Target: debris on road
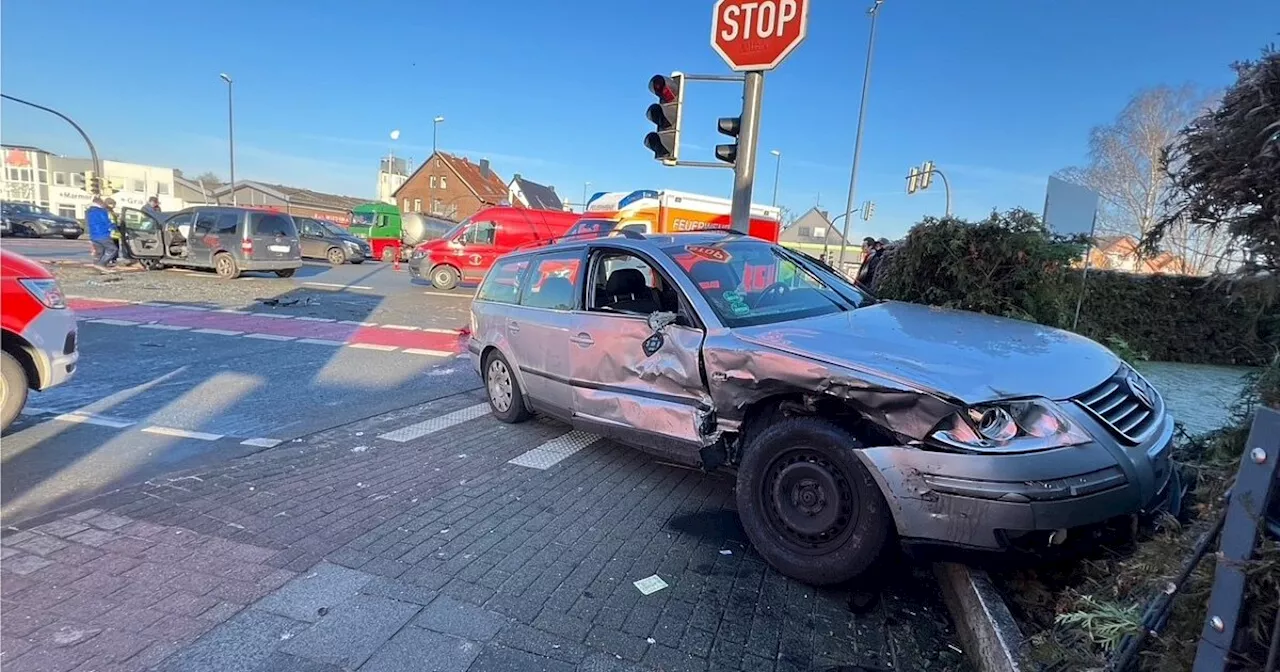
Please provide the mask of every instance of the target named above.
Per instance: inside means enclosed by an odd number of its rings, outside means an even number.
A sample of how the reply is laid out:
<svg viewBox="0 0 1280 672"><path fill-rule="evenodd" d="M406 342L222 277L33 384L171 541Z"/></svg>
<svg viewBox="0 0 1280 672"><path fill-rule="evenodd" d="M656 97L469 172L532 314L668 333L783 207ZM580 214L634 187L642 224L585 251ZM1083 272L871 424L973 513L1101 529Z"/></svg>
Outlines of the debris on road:
<svg viewBox="0 0 1280 672"><path fill-rule="evenodd" d="M659 576L656 574L634 582L633 585L644 595L649 595L668 587L668 584Z"/></svg>
<svg viewBox="0 0 1280 672"><path fill-rule="evenodd" d="M726 556L730 556L733 554L732 550L726 549L721 549L719 552L720 555Z"/></svg>
<svg viewBox="0 0 1280 672"><path fill-rule="evenodd" d="M356 453L360 453L365 452L369 450L369 446L365 445L355 446L355 447L351 448L351 452Z"/></svg>

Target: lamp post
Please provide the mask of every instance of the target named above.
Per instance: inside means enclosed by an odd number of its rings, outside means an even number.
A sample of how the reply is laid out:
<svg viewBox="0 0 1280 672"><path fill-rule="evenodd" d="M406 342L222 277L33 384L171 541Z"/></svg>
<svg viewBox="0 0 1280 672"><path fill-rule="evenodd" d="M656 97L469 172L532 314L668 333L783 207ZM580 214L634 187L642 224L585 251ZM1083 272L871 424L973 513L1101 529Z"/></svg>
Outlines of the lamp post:
<svg viewBox="0 0 1280 672"><path fill-rule="evenodd" d="M433 118L432 155L428 162L432 162L429 167L433 170L435 165L437 148L438 130L439 124L445 121L445 117L440 114ZM434 193L436 179L439 179L434 175L430 175L429 180L430 184L429 189L429 197L428 212L433 215L437 215L436 211Z"/></svg>
<svg viewBox="0 0 1280 672"><path fill-rule="evenodd" d="M775 177L773 189L772 206L777 207L777 201L779 180L781 159L782 153L778 150L771 150L770 153L776 157L775 168Z"/></svg>
<svg viewBox="0 0 1280 672"><path fill-rule="evenodd" d="M588 182L584 182L583 189L582 209L584 213L586 212L588 191L588 187L592 184L589 181Z"/></svg>
<svg viewBox="0 0 1280 672"><path fill-rule="evenodd" d="M850 216L855 206L857 172L862 142L863 130L866 111L878 16L883 0L874 0L874 5L867 11L871 18L869 38L855 139L854 155L851 167L850 182L845 213L846 217L843 230L839 260L840 266L843 266L845 251L847 245Z"/></svg>
<svg viewBox="0 0 1280 672"><path fill-rule="evenodd" d="M228 125L230 186L233 203L233 206L238 204L236 188L235 172L234 143L233 102L233 81L230 75L221 72L220 77L227 84L228 102Z"/></svg>

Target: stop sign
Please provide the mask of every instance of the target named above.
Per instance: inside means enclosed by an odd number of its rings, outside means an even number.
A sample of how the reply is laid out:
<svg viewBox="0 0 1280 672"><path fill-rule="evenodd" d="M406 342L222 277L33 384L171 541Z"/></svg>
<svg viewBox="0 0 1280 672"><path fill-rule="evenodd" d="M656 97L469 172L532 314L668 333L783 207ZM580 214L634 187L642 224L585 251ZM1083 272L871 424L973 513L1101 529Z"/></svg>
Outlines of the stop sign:
<svg viewBox="0 0 1280 672"><path fill-rule="evenodd" d="M734 71L760 71L773 69L805 38L807 31L807 15L809 0L717 0L714 5L711 45Z"/></svg>

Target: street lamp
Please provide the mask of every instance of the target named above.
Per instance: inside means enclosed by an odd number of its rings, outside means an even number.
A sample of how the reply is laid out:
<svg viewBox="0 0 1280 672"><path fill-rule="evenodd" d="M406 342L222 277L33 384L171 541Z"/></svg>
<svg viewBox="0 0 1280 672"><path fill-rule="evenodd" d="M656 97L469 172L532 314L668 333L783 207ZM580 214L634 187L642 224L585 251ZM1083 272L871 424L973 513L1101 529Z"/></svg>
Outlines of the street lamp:
<svg viewBox="0 0 1280 672"><path fill-rule="evenodd" d="M586 212L588 188L591 184L589 181L588 182L584 182L583 189L582 209L584 213Z"/></svg>
<svg viewBox="0 0 1280 672"><path fill-rule="evenodd" d="M445 116L436 116L433 120L433 155L435 152L437 147L437 143L438 129L439 124L445 121Z"/></svg>
<svg viewBox="0 0 1280 672"><path fill-rule="evenodd" d="M773 191L772 206L777 207L778 186L779 182L780 166L782 153L778 150L771 150L770 153L776 157L775 170L775 177Z"/></svg>
<svg viewBox="0 0 1280 672"><path fill-rule="evenodd" d="M433 118L433 134L432 155L429 161L431 170L434 170L436 159L438 131L439 124L445 121L445 116L439 115ZM433 215L437 214L434 195L436 176L432 175L430 177L428 212Z"/></svg>
<svg viewBox="0 0 1280 672"><path fill-rule="evenodd" d="M238 204L237 198L235 174L234 143L233 102L233 81L230 75L221 72L220 77L227 84L228 102L228 127L230 175L230 183L233 206Z"/></svg>
<svg viewBox="0 0 1280 672"><path fill-rule="evenodd" d="M848 237L849 224L855 205L855 196L857 173L861 147L874 49L877 21L879 13L883 0L874 0L874 5L867 11L871 18L869 38L855 139L854 155L852 163L846 208L846 219L844 226L839 257L839 265L843 266Z"/></svg>

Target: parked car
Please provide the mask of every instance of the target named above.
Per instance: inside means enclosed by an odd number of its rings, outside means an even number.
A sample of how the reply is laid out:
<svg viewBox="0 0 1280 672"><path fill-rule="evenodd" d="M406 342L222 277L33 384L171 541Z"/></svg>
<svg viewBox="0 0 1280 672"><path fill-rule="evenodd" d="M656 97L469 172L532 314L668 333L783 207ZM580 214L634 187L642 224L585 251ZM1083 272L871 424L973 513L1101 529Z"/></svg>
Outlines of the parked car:
<svg viewBox="0 0 1280 672"><path fill-rule="evenodd" d="M2 202L0 206L0 218L3 222L0 234L39 237L61 237L72 240L80 238L84 233L84 227L75 219L55 214L45 208L27 203L11 202Z"/></svg>
<svg viewBox="0 0 1280 672"><path fill-rule="evenodd" d="M127 207L121 210L123 240L130 255L149 268L159 268L168 266L212 269L223 278L234 279L244 271L270 271L281 277L291 277L301 265L301 250L297 228L289 215L275 211L225 206L196 206L158 218L146 211Z"/></svg>
<svg viewBox="0 0 1280 672"><path fill-rule="evenodd" d="M307 258L327 259L332 265L343 265L349 261L354 264L360 264L373 257L372 248L368 242L359 238L333 223L318 219L303 217L292 217L298 229L302 257Z"/></svg>
<svg viewBox="0 0 1280 672"><path fill-rule="evenodd" d="M479 282L497 258L521 246L538 241L547 241L564 235L582 215L566 212L501 206L486 208L459 224L439 239L431 240L416 246L409 260L409 272L415 278L428 278L436 288L446 290L453 289L461 282Z"/></svg>
<svg viewBox="0 0 1280 672"><path fill-rule="evenodd" d="M728 233L701 233L573 239L504 256L482 282L471 310L471 352L495 418L516 423L536 412L659 455L662 459L710 470L724 466L735 469L737 508L747 534L761 555L782 573L813 584L839 583L864 571L895 540L995 551L1057 544L1081 528L1164 505L1180 487L1169 457L1174 422L1157 390L1105 347L1075 334L1018 320L876 299L821 263L765 241Z"/></svg>
<svg viewBox="0 0 1280 672"><path fill-rule="evenodd" d="M31 389L41 391L63 383L75 373L79 357L75 316L67 306L58 282L44 266L16 253L0 248L0 303L4 308L0 315L3 338L0 356L0 431L6 430L18 416Z"/></svg>

